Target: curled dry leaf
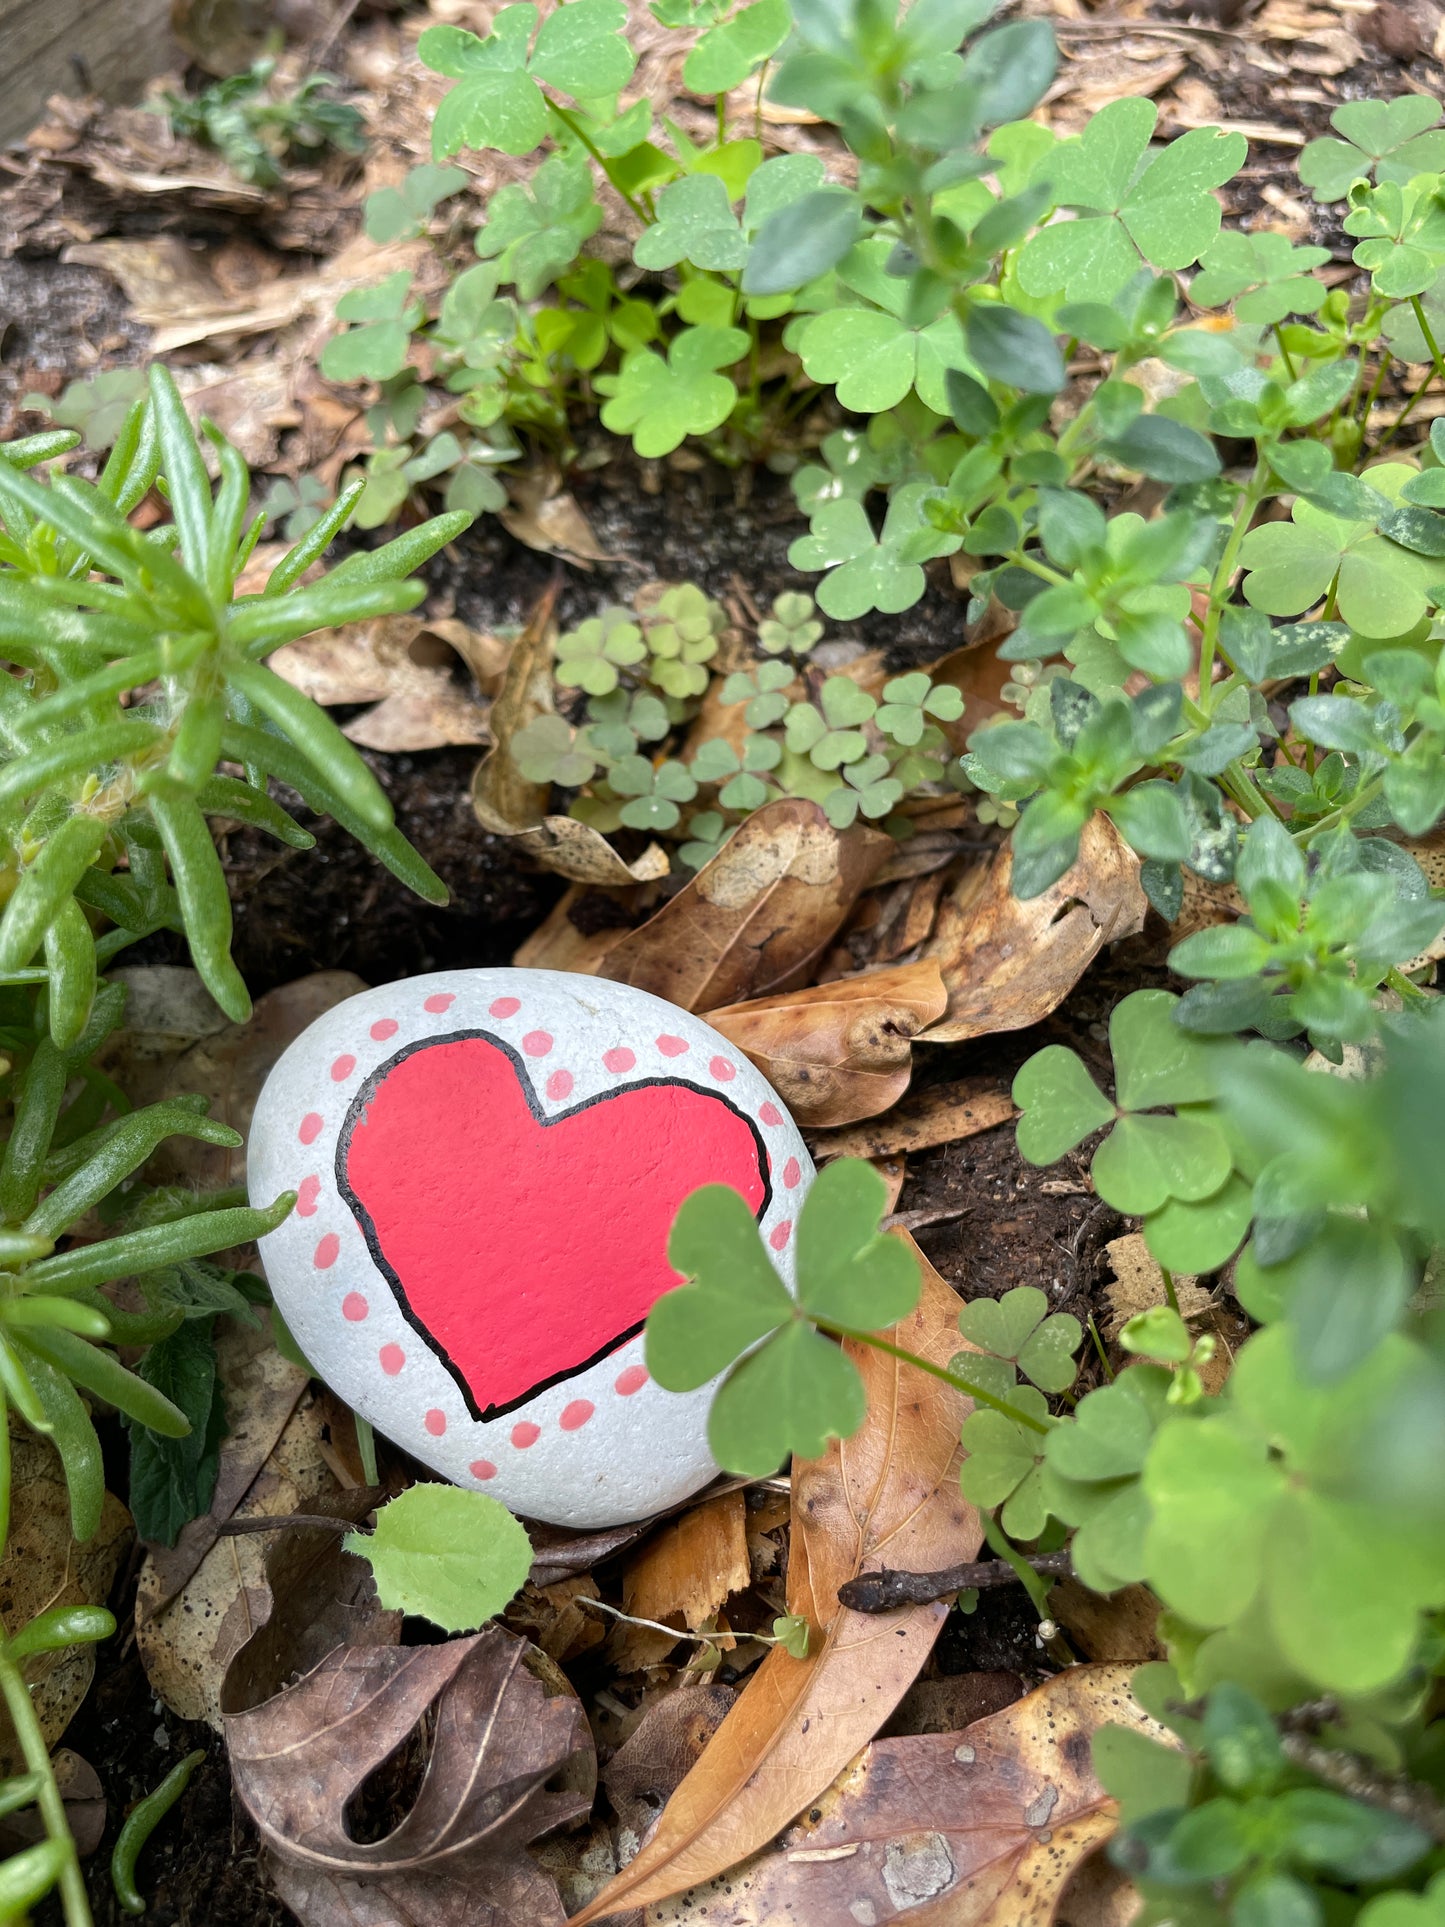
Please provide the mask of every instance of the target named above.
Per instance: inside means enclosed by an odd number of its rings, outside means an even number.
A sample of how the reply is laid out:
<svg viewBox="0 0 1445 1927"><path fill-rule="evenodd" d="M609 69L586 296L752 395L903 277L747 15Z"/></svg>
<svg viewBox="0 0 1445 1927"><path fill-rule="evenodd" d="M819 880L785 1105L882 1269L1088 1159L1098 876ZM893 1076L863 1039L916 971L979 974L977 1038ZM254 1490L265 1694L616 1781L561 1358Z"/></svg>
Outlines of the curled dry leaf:
<svg viewBox="0 0 1445 1927"><path fill-rule="evenodd" d="M951 1143L996 1127L1017 1115L1008 1090L992 1077L980 1076L937 1085L910 1095L883 1120L833 1132L819 1133L809 1141L816 1160L841 1156L881 1159Z"/></svg>
<svg viewBox="0 0 1445 1927"><path fill-rule="evenodd" d="M470 695L451 672L460 659L485 696L500 686L509 650L501 638L474 630L454 619L400 615L349 624L337 631L283 646L269 658L269 665L283 678L323 705L370 703L376 705L344 726L344 734L362 746L388 752L417 751L441 746L483 743L488 737L487 707Z"/></svg>
<svg viewBox="0 0 1445 1927"><path fill-rule="evenodd" d="M630 866L595 829L571 818L546 814L551 787L526 778L512 759L509 745L515 735L538 717L553 713L551 668L556 631L553 615L557 592L555 583L539 604L514 647L489 717L494 746L475 769L471 803L485 829L513 839L537 862L574 882L619 887L666 876L670 864L664 851L655 842Z"/></svg>
<svg viewBox="0 0 1445 1927"><path fill-rule="evenodd" d="M832 1781L890 1714L925 1661L947 1614L939 1602L878 1616L854 1613L838 1604L838 1587L862 1571L889 1566L926 1571L974 1557L982 1537L977 1515L958 1493L959 1429L969 1404L949 1387L870 1347L847 1343L867 1390L868 1414L863 1429L816 1460L794 1463L787 1609L810 1621L810 1652L801 1662L775 1647L758 1667L702 1757L681 1783L640 1852L572 1923L577 1927L627 1908L652 1905L716 1875L759 1850ZM958 1350L958 1297L920 1253L924 1279L919 1306L889 1334L903 1347L943 1363Z"/></svg>
<svg viewBox="0 0 1445 1927"><path fill-rule="evenodd" d="M937 960L950 994L946 1015L924 1035L924 1041L944 1043L1028 1027L1055 1010L1105 943L1137 933L1143 926L1148 904L1139 882L1139 861L1104 815L1096 813L1082 832L1079 861L1037 898L1020 902L1011 892L1011 852L1005 847L981 867L968 872L942 906L925 954Z"/></svg>
<svg viewBox="0 0 1445 1927"><path fill-rule="evenodd" d="M104 1834L108 1810L103 1784L91 1763L69 1748L59 1748L52 1756L52 1768L64 1805L66 1821L82 1859L97 1851ZM7 1856L41 1843L46 1837L45 1819L36 1806L18 1808L0 1819L0 1856Z"/></svg>
<svg viewBox="0 0 1445 1927"><path fill-rule="evenodd" d="M815 802L786 797L766 805L747 820L725 846L660 911L608 952L599 974L657 994L689 1011L707 1013L745 998L789 988L827 944L892 847L889 836L861 826L838 832Z"/></svg>
<svg viewBox="0 0 1445 1927"><path fill-rule="evenodd" d="M499 520L513 537L535 551L558 556L587 571L596 562L614 559L603 548L574 495L563 487L557 470L544 466L523 472L510 479L511 504L499 511Z"/></svg>
<svg viewBox="0 0 1445 1927"><path fill-rule="evenodd" d="M647 1927L716 1921L722 1904L729 1927L777 1927L803 1920L811 1927L881 1927L900 1921L912 1927L1048 1927L1059 1897L1078 1864L1115 1830L1115 1809L1093 1774L1090 1741L1098 1727L1114 1722L1166 1740L1169 1736L1141 1711L1128 1693L1129 1667L1081 1665L1056 1675L1030 1695L958 1732L883 1739L869 1744L776 1846L728 1875L725 1903L718 1882L646 1913Z"/></svg>
<svg viewBox="0 0 1445 1927"><path fill-rule="evenodd" d="M0 1565L0 1635L12 1636L41 1611L59 1607L105 1604L133 1529L130 1515L117 1497L107 1491L97 1533L83 1545L72 1538L68 1492L59 1456L49 1442L22 1429L10 1437L12 1508L9 1536ZM28 1657L21 1668L48 1745L58 1740L85 1697L95 1671L96 1650L93 1643ZM0 1708L0 1777L24 1770L8 1716Z"/></svg>
<svg viewBox="0 0 1445 1927"><path fill-rule="evenodd" d="M271 1872L283 1899L306 1927L560 1927L565 1917L555 1887L528 1856L527 1845L539 1835L588 1813L595 1784L595 1760L581 1707L557 1669L526 1643L494 1625L473 1636L421 1648L340 1647L295 1686L225 1723L236 1791L263 1836ZM431 1755L417 1802L396 1828L374 1844L357 1843L346 1824L347 1802L428 1716L434 1722Z"/></svg>
<svg viewBox="0 0 1445 1927"><path fill-rule="evenodd" d="M777 1089L800 1124L807 1126L841 1126L885 1111L907 1091L912 1067L912 1038L944 1013L949 998L936 962L928 960L839 979L803 990L709 1011L709 1021L747 1055Z"/></svg>

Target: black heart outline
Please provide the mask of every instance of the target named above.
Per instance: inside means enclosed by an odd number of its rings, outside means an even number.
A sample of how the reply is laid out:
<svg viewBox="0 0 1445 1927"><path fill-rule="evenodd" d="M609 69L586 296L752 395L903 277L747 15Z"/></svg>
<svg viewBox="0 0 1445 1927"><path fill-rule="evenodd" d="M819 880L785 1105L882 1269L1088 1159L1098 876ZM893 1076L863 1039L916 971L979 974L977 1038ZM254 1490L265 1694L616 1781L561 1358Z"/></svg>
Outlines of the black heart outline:
<svg viewBox="0 0 1445 1927"><path fill-rule="evenodd" d="M411 1305L400 1277L384 1254L371 1214L350 1184L347 1163L352 1134L384 1081L401 1063L415 1054L454 1043L479 1039L493 1046L509 1060L532 1119L546 1129L631 1091L657 1087L682 1088L719 1103L747 1125L756 1148L764 1196L754 1216L761 1222L773 1200L768 1151L755 1120L722 1092L708 1089L686 1078L660 1076L637 1079L599 1093L559 1112L544 1115L522 1058L509 1042L486 1029L474 1028L433 1035L407 1044L368 1075L349 1105L338 1136L335 1154L335 1177L338 1192L350 1208L377 1270L386 1278L402 1316L443 1365L459 1389L471 1418L486 1423L519 1408L555 1385L581 1375L641 1332L646 1320L639 1320L583 1361L537 1382L506 1403L480 1407L462 1371Z"/></svg>

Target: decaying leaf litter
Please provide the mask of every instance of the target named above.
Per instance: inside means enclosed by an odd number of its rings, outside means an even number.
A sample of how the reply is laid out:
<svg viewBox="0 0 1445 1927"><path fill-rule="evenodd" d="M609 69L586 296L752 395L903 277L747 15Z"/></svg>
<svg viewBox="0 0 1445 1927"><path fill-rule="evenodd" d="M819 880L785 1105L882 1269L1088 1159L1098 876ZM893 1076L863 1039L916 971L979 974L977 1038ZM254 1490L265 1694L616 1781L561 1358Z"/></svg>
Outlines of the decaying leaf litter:
<svg viewBox="0 0 1445 1927"><path fill-rule="evenodd" d="M1019 1587L984 1592L969 1617L935 1603L871 1619L838 1606L837 1585L868 1567L942 1568L979 1554L977 1526L950 1476L959 1414L870 1353L859 1364L879 1381L867 1432L791 1477L705 1499L680 1519L573 1540L539 1528L534 1579L498 1629L439 1648L419 1645L374 1600L339 1531L376 1502L346 1409L236 1328L220 1358L232 1420L211 1516L143 1557L119 1516L77 1565L42 1470L0 1576L0 1614L110 1592L123 1621L71 1726L73 1825L104 1839L200 1732L210 1757L147 1868L157 1921L280 1922L260 1865L307 1923L357 1919L544 1921L617 1905L621 1920L1010 1921L1117 1918L1118 1894L1082 1881L1056 1914L1059 1890L1110 1828L1109 1811L1070 1737L1121 1716L1121 1665L1151 1656L1151 1636L1122 1593L1105 1608L1073 1586L1052 1596L1062 1631L1046 1645ZM290 669L369 750L409 832L457 892L454 912L419 912L337 843L304 882L241 829L227 839L243 970L265 999L244 1037L182 984L182 956L157 939L137 962L129 1048L157 1093L202 1089L237 1123L284 1039L348 989L427 967L513 960L602 973L709 1014L784 1091L820 1154L869 1155L890 1177L896 1220L935 1262L912 1343L949 1355L953 1300L1029 1283L1098 1323L1104 1340L1163 1291L1155 1269L1073 1160L1050 1178L1019 1164L1007 1130L1010 1071L1037 1041L1067 1040L1104 1073L1102 1017L1121 990L1164 980L1131 858L1096 821L1078 872L1026 906L1012 901L996 833L961 802L901 848L798 803L763 810L709 872L671 896L644 838L606 856L572 819L527 816L525 786L499 781L510 699L525 710L528 650L649 578L703 580L743 638L789 575L790 505L766 474L735 479L687 457L640 465L608 444L608 465L525 476L503 524L487 519L436 565L426 619L367 625L327 657L302 644ZM425 154L429 82L408 51L428 13L318 7L303 30L357 90L375 138L361 169L328 162L268 200L150 115L59 101L0 189L0 278L11 312L0 394L15 427L24 394L168 352L190 396L281 482L312 472L333 487L366 441L358 404L313 369L337 296L391 265L359 232L359 202ZM1434 5L1222 7L1201 16L1055 0L1064 65L1045 112L1063 132L1123 93L1156 99L1165 133L1224 121L1285 150L1319 132L1338 98L1442 85ZM999 704L986 651L959 651L962 599L945 574L907 616L838 626L829 666L860 676L946 661L978 720ZM315 1731L309 1703L331 1668L347 1681L349 1737L319 1791L288 1783L277 1740ZM1258 159L1228 211L1329 246L1317 213L1281 194ZM940 1735L906 1708L921 1687L962 1708L972 1678L1014 1702ZM748 1643L785 1609L816 1629L806 1661ZM1228 1343L1243 1331L1206 1287L1176 1280L1182 1310ZM436 1864L436 1831L467 1815L466 1882ZM43 1682L58 1734L87 1683L60 1670ZM675 1625L677 1642L605 1619L592 1599ZM640 76L655 99L696 111L658 60ZM228 59L195 9L186 9L202 62ZM476 206L505 178L494 157L473 169ZM433 16L483 25L465 0L433 0ZM98 1919L113 1918L101 1854L92 1859ZM807 126L777 125L770 138L807 151ZM145 970L172 1027L147 1019ZM385 1491L413 1475L383 1449ZM425 1724L436 1765L420 1797ZM463 1804L450 1783L480 1765Z"/></svg>

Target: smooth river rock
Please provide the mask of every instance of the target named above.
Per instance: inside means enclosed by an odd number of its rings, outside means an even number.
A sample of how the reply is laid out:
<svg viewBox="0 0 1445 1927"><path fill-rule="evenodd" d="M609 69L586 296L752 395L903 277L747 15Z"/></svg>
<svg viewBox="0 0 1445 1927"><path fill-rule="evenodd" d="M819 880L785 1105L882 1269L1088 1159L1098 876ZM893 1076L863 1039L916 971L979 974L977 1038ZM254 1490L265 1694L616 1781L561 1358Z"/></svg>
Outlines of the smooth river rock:
<svg viewBox="0 0 1445 1927"><path fill-rule="evenodd" d="M736 1047L700 1020L641 990L571 973L503 968L443 972L364 991L325 1013L284 1052L264 1086L254 1115L247 1168L253 1202L295 1189L297 1208L260 1246L276 1304L315 1371L382 1434L455 1483L488 1491L525 1516L580 1528L630 1521L687 1498L717 1473L705 1439L711 1386L683 1396L662 1391L644 1369L642 1325L655 1298L681 1281L666 1260L667 1233L680 1202L702 1183L727 1182L749 1199L782 1276L792 1285L794 1225L813 1168L798 1131L771 1087Z"/></svg>

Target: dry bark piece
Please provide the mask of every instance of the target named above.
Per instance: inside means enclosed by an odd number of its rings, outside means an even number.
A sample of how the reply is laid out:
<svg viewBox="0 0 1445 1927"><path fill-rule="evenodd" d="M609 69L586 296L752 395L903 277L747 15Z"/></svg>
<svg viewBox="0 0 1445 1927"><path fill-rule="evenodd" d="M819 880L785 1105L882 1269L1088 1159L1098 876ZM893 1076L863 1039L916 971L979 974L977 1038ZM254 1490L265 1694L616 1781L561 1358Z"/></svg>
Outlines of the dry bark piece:
<svg viewBox="0 0 1445 1927"><path fill-rule="evenodd" d="M702 1757L680 1785L642 1851L572 1923L578 1927L626 1908L653 1905L717 1875L759 1849L831 1782L890 1714L928 1656L948 1610L939 1603L872 1617L851 1613L837 1602L838 1586L861 1571L888 1565L922 1570L973 1557L982 1536L976 1512L958 1494L959 1430L968 1403L951 1388L876 1350L848 1341L868 1394L868 1419L853 1439L835 1442L821 1459L793 1463L793 1522L786 1605L811 1623L810 1654L800 1661L775 1648L765 1657ZM958 1298L920 1252L924 1288L917 1309L889 1334L899 1345L943 1363L958 1349Z"/></svg>
<svg viewBox="0 0 1445 1927"><path fill-rule="evenodd" d="M702 1013L792 986L830 940L893 846L886 834L858 826L838 832L815 802L785 797L754 813L715 857L654 916L610 950L599 974L657 994L689 1011Z"/></svg>
<svg viewBox="0 0 1445 1927"><path fill-rule="evenodd" d="M687 1629L694 1632L712 1620L728 1598L750 1584L744 1491L739 1488L698 1504L665 1525L630 1562L624 1578L623 1601L625 1610L638 1617L663 1620L678 1616Z"/></svg>
<svg viewBox="0 0 1445 1927"><path fill-rule="evenodd" d="M709 1012L709 1021L744 1052L780 1093L796 1120L804 1126L841 1126L886 1110L905 1093L912 1075L912 1038L944 1013L948 997L936 962L925 961L838 979L800 991L730 1006Z"/></svg>
<svg viewBox="0 0 1445 1927"><path fill-rule="evenodd" d="M226 1719L226 1736L237 1793L260 1831L277 1890L305 1927L563 1927L565 1917L555 1887L526 1854L529 1841L589 1812L595 1781L595 1761L582 1709L558 1671L530 1646L494 1625L473 1636L422 1648L339 1648L297 1684L254 1709ZM431 1756L417 1801L393 1832L371 1845L355 1842L346 1825L347 1801L429 1715L435 1722Z"/></svg>
<svg viewBox="0 0 1445 1927"><path fill-rule="evenodd" d="M953 1142L992 1129L1018 1115L1008 1092L993 1077L975 1077L934 1086L910 1095L883 1120L810 1136L810 1147L817 1161L839 1156L855 1156L878 1160Z"/></svg>
<svg viewBox="0 0 1445 1927"><path fill-rule="evenodd" d="M1139 882L1139 862L1107 817L1096 813L1082 832L1079 860L1042 895L1025 902L1011 893L1011 851L1002 848L987 864L967 874L942 906L925 954L938 962L949 991L948 1012L921 1041L952 1042L1032 1026L1057 1007L1105 943L1137 933L1143 926L1148 904Z"/></svg>
<svg viewBox="0 0 1445 1927"><path fill-rule="evenodd" d="M12 1507L9 1535L0 1564L0 1634L11 1637L43 1610L106 1603L133 1529L130 1515L119 1499L107 1491L98 1530L84 1545L72 1538L68 1492L59 1456L48 1440L18 1429L10 1436ZM47 1745L59 1739L88 1692L96 1667L96 1646L85 1644L27 1658L21 1666ZM25 1770L8 1716L0 1708L0 1778Z"/></svg>
<svg viewBox="0 0 1445 1927"><path fill-rule="evenodd" d="M727 1919L728 1927L780 1927L784 1921L806 1921L809 1927L881 1927L898 1920L915 1927L1049 1927L1059 1895L1076 1867L1115 1830L1115 1809L1093 1774L1089 1741L1101 1725L1118 1722L1157 1738L1169 1737L1130 1699L1127 1668L1084 1666L1056 1675L1027 1697L958 1732L874 1740L774 1847L726 1875L726 1904L716 1881L648 1914L648 1927Z"/></svg>

